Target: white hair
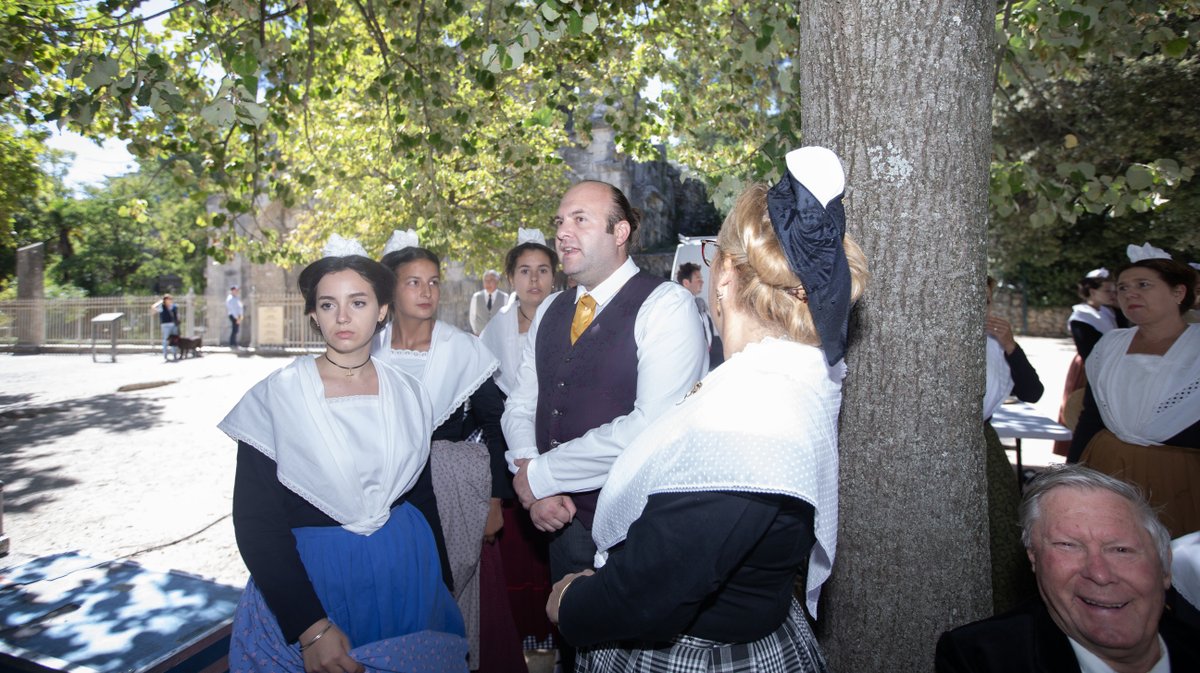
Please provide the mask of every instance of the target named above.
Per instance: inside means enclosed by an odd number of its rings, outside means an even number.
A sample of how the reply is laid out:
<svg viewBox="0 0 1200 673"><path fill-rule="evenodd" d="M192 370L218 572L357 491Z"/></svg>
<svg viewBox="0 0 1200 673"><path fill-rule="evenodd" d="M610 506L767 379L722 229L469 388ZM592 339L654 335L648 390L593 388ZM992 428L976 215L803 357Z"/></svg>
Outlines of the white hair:
<svg viewBox="0 0 1200 673"><path fill-rule="evenodd" d="M1088 491L1108 491L1126 500L1141 525L1150 535L1165 573L1170 571L1171 557L1171 540L1169 531L1159 520L1156 513L1137 486L1090 468L1076 464L1069 464L1045 472L1033 480L1027 487L1019 512L1022 544L1028 549L1032 546L1033 529L1041 516L1041 500L1056 488L1069 488Z"/></svg>

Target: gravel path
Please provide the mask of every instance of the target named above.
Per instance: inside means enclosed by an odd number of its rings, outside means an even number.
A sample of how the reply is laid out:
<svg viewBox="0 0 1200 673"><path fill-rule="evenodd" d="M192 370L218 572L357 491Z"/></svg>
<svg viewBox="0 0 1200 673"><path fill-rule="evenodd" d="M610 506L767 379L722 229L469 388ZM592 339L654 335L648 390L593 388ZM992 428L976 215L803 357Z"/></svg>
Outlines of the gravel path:
<svg viewBox="0 0 1200 673"><path fill-rule="evenodd" d="M289 361L285 358L239 357L229 353L213 353L198 359L164 363L159 355L137 354L120 355L116 363L93 363L88 355L0 356L0 480L4 481L4 526L14 556L37 556L76 549L99 559L128 557L155 569L178 569L240 587L248 576L234 543L230 514L235 451L232 442L214 427L250 386Z"/></svg>

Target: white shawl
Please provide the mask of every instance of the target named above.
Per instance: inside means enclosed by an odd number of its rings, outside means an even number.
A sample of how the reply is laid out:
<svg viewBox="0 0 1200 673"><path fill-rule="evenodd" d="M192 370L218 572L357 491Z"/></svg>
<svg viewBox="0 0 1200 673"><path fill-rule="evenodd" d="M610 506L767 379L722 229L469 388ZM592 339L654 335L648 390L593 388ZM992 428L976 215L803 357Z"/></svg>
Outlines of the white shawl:
<svg viewBox="0 0 1200 673"><path fill-rule="evenodd" d="M481 341L499 360L499 367L496 373L497 386L508 396L516 387L516 381L526 336L519 332L519 302L514 291L510 300L489 322L480 336Z"/></svg>
<svg viewBox="0 0 1200 673"><path fill-rule="evenodd" d="M672 492L731 491L785 494L813 504L815 537L807 577L807 606L814 618L821 586L830 575L836 547L838 470L837 425L845 367L843 361L829 368L820 349L787 341L770 339L750 345L708 375L695 392L663 415L635 439L616 460L600 493L592 534L599 550L595 562L598 568L606 562L608 550L625 539L631 524L640 517L650 494Z"/></svg>
<svg viewBox="0 0 1200 673"><path fill-rule="evenodd" d="M987 420L991 417L1012 391L1014 384L1003 348L995 337L987 336L986 341L986 371L985 394L983 405L983 419Z"/></svg>
<svg viewBox="0 0 1200 673"><path fill-rule="evenodd" d="M429 394L433 410L433 429L438 428L491 376L500 363L477 337L439 320L435 323L428 352L416 352L391 348L392 325L390 321L372 343L372 354L420 380Z"/></svg>
<svg viewBox="0 0 1200 673"><path fill-rule="evenodd" d="M253 446L277 464L277 476L283 485L352 532L368 536L388 520L391 504L414 485L428 458L431 409L429 400L418 381L374 358L380 393L373 398L378 411L369 415L377 425L379 451L367 450L354 438L363 436L362 428L346 427L346 419L330 405L313 356L301 356L254 386L217 426L230 437Z"/></svg>
<svg viewBox="0 0 1200 673"><path fill-rule="evenodd" d="M1070 322L1081 322L1093 327L1103 335L1112 330L1117 328L1116 315L1109 306L1103 306L1098 309L1086 303L1081 303L1072 307L1072 312L1068 320L1068 330Z"/></svg>
<svg viewBox="0 0 1200 673"><path fill-rule="evenodd" d="M1127 444L1159 445L1200 420L1200 325L1188 325L1164 356L1127 353L1138 327L1112 330L1098 342L1086 362L1087 377L1106 428Z"/></svg>

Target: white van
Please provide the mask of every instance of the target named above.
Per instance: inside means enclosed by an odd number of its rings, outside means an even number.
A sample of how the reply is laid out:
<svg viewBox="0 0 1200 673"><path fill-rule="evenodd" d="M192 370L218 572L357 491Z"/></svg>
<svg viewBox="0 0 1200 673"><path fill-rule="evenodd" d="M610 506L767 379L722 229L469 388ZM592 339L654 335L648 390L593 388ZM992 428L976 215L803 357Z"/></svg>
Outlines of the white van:
<svg viewBox="0 0 1200 673"><path fill-rule="evenodd" d="M704 284L701 295L707 301L707 292L709 280L709 267L703 263L701 247L701 240L713 240L716 236L698 236L692 237L680 235L671 269L671 280L675 280L677 271L682 264L689 262L697 264L700 268Z"/></svg>

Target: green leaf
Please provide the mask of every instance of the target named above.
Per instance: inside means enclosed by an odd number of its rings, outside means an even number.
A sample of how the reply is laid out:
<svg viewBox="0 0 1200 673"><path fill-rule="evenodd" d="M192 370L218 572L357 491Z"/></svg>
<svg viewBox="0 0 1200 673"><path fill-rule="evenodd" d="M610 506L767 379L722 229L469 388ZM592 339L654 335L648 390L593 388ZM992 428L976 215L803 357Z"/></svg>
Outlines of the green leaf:
<svg viewBox="0 0 1200 673"><path fill-rule="evenodd" d="M229 127L233 122L235 114L234 106L232 102L226 99L218 99L201 110L201 117L212 126L223 129Z"/></svg>
<svg viewBox="0 0 1200 673"><path fill-rule="evenodd" d="M237 117L240 122L250 124L257 128L262 126L266 119L268 114L268 110L265 106L251 102L242 102L237 107Z"/></svg>
<svg viewBox="0 0 1200 673"><path fill-rule="evenodd" d="M249 48L245 48L244 50L234 55L231 62L231 66L234 73L247 78L256 78L258 69L258 58Z"/></svg>
<svg viewBox="0 0 1200 673"><path fill-rule="evenodd" d="M510 65L506 65L506 69L513 69L518 68L523 64L524 56L524 50L519 43L510 44L506 51L506 55L510 59L511 63Z"/></svg>
<svg viewBox="0 0 1200 673"><path fill-rule="evenodd" d="M1189 49L1189 38L1181 37L1170 40L1162 45L1164 55L1174 58L1181 58L1185 56Z"/></svg>
<svg viewBox="0 0 1200 673"><path fill-rule="evenodd" d="M552 6L553 2L543 2L539 8L543 17L544 17L546 21L555 21L562 15Z"/></svg>
<svg viewBox="0 0 1200 673"><path fill-rule="evenodd" d="M599 20L597 14L594 12L583 17L581 24L581 29L584 34L591 34L599 27Z"/></svg>
<svg viewBox="0 0 1200 673"><path fill-rule="evenodd" d="M498 58L499 52L499 46L491 43L485 51L481 60L481 65L488 71L492 73L497 73L501 72L502 68Z"/></svg>
<svg viewBox="0 0 1200 673"><path fill-rule="evenodd" d="M102 56L94 62L93 68L83 78L84 84L94 90L109 84L115 79L119 72L119 65L117 61L109 59L107 56Z"/></svg>
<svg viewBox="0 0 1200 673"><path fill-rule="evenodd" d="M1127 183L1130 189L1140 191L1148 188L1152 186L1154 182L1154 177L1151 171L1147 167L1137 164L1135 164L1128 169L1125 174Z"/></svg>
<svg viewBox="0 0 1200 673"><path fill-rule="evenodd" d="M577 36L581 34L583 29L583 17L577 12L573 12L568 15L567 30L569 35L573 36Z"/></svg>

